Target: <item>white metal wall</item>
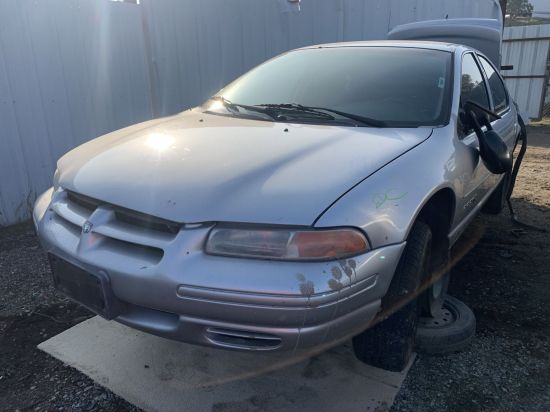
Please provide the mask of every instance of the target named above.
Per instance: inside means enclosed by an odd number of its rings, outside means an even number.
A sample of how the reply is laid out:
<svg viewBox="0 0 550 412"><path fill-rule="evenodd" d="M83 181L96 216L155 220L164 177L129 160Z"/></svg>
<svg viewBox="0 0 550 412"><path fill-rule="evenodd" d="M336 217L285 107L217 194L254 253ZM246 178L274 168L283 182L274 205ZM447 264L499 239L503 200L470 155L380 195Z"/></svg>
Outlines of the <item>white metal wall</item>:
<svg viewBox="0 0 550 412"><path fill-rule="evenodd" d="M501 18L497 0L302 0L301 11L294 11L285 0L142 0L140 5L97 0L0 0L0 226L27 219L35 196L50 185L57 158L80 143L112 130L153 117L175 113L198 103L246 70L266 59L286 50L309 44L347 40L384 38L388 30L399 24L419 20L449 17L484 17Z"/></svg>
<svg viewBox="0 0 550 412"><path fill-rule="evenodd" d="M233 0L229 1L209 0L192 1L168 0L162 1L142 0L151 34L154 83L159 88L154 104L156 114L174 113L185 107L194 106L245 71L271 57L287 50L307 45L329 42L369 39L385 39L388 31L397 25L413 21L442 18L475 17L501 18L501 10L496 0L301 0L301 12L285 12L288 0Z"/></svg>
<svg viewBox="0 0 550 412"><path fill-rule="evenodd" d="M515 69L502 72L511 95L520 107L530 118L537 119L541 117L548 80L547 73L547 64L549 59L550 45L550 24L545 25L505 27L502 57L502 65L513 65Z"/></svg>
<svg viewBox="0 0 550 412"><path fill-rule="evenodd" d="M147 69L142 31L140 10L130 5L103 1L57 0L40 1L34 0L0 0L0 225L16 222L29 217L29 210L37 194L50 186L56 161L62 154L85 141L107 132L151 117Z"/></svg>

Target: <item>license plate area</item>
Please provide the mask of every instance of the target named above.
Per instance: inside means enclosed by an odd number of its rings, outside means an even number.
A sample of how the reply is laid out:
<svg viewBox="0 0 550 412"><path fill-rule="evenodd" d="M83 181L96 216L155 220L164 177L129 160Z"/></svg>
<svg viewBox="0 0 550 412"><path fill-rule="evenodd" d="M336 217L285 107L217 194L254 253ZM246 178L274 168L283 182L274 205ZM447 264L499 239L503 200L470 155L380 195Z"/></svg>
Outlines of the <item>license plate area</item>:
<svg viewBox="0 0 550 412"><path fill-rule="evenodd" d="M117 316L117 301L113 294L107 274L99 272L99 274L91 273L52 254L48 254L53 277L53 281L55 288L93 312L107 319L112 319Z"/></svg>

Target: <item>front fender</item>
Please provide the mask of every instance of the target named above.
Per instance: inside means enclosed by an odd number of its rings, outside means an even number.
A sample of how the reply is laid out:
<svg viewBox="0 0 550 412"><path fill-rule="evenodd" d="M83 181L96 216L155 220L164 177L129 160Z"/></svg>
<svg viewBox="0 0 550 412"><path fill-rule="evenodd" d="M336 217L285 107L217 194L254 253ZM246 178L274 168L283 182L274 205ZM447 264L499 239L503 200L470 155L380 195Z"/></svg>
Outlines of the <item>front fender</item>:
<svg viewBox="0 0 550 412"><path fill-rule="evenodd" d="M433 195L443 188L449 188L456 194L455 186L459 185L461 171L457 164L451 128L447 127L435 130L430 138L393 161L366 179L343 196L319 217L315 223L315 227L336 226L353 226L361 228L366 233L373 248L405 241L418 214Z"/></svg>

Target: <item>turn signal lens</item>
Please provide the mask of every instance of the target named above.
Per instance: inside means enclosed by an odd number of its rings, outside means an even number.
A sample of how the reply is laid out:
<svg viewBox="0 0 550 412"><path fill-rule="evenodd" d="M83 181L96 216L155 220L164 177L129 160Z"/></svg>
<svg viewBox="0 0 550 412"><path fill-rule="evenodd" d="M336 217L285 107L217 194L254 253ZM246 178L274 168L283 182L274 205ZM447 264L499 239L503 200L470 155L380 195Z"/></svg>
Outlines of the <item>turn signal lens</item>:
<svg viewBox="0 0 550 412"><path fill-rule="evenodd" d="M319 230L277 230L216 228L210 232L205 248L207 253L217 255L284 260L333 260L347 257L367 252L370 248L367 239L361 231L350 228Z"/></svg>
<svg viewBox="0 0 550 412"><path fill-rule="evenodd" d="M361 253L368 250L368 244L366 238L361 232L351 229L339 229L341 230L319 231L312 231L296 232L293 237L289 245L290 249L296 248L298 258L311 258L315 259L326 258L332 258L336 259L347 256Z"/></svg>

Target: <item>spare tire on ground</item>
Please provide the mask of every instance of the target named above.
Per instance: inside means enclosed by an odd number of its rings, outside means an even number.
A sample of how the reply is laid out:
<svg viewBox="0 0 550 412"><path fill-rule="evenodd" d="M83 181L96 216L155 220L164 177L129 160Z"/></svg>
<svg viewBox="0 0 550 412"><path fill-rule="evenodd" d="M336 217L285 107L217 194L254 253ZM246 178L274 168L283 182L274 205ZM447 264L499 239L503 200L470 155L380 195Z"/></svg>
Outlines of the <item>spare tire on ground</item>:
<svg viewBox="0 0 550 412"><path fill-rule="evenodd" d="M459 351L465 348L471 341L475 334L476 323L475 316L471 309L459 300L447 295L440 313L434 317L420 317L416 337L416 348L418 352L430 354L442 354Z"/></svg>

